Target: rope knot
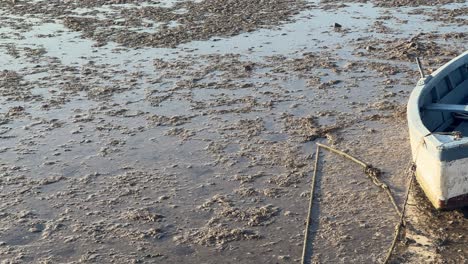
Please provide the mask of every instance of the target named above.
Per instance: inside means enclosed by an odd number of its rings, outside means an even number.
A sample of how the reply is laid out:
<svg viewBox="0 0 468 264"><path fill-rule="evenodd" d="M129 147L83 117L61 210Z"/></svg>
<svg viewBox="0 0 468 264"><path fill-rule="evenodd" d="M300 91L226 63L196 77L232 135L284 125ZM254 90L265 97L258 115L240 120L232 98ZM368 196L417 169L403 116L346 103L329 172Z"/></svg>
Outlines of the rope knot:
<svg viewBox="0 0 468 264"><path fill-rule="evenodd" d="M463 134L459 131L454 131L453 130L452 135L454 138L454 140L459 140L463 138Z"/></svg>
<svg viewBox="0 0 468 264"><path fill-rule="evenodd" d="M374 178L379 178L381 174L381 171L377 168L375 168L370 165L368 165L365 169L365 173L371 177Z"/></svg>

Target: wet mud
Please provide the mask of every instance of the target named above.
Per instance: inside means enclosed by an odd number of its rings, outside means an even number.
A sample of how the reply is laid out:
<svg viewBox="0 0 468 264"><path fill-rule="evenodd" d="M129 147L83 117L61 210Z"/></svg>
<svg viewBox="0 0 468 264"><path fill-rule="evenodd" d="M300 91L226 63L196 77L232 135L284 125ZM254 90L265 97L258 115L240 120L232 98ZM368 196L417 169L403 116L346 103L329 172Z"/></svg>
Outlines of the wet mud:
<svg viewBox="0 0 468 264"><path fill-rule="evenodd" d="M382 180L390 186L399 203L403 202L407 181L405 170L410 158L405 112L406 101L419 76L414 60L418 55L429 73L465 50L468 37L465 1L315 1L278 0L258 1L101 1L18 1L0 1L0 263L220 263L294 263L300 261L316 142L326 143L355 155L383 171ZM398 217L384 192L371 183L358 166L323 151L312 225L312 263L373 263L382 261L391 242ZM467 261L467 209L440 212L432 209L416 185L409 204L406 230L393 259L394 263L462 263Z"/></svg>

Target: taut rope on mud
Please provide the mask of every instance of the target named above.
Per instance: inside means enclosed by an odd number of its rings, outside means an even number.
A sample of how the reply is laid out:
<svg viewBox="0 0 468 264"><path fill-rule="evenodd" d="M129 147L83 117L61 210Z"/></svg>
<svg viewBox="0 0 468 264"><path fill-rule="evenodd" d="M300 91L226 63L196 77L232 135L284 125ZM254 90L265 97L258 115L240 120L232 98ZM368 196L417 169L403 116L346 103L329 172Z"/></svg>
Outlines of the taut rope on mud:
<svg viewBox="0 0 468 264"><path fill-rule="evenodd" d="M405 200L404 201L402 210L399 223L396 225L394 238L392 242L391 246L383 263L386 264L390 261L392 255L397 242L398 242L398 239L402 226L404 226L404 215L406 210L406 206L408 201L408 199L412 184L414 180L415 170L416 166L411 166L411 168L408 172L410 179L405 196Z"/></svg>
<svg viewBox="0 0 468 264"><path fill-rule="evenodd" d="M306 223L306 229L304 239L303 247L302 260L302 264L305 264L306 255L309 237L310 228L310 224L313 204L314 196L315 185L319 162L320 146L318 145L317 144L316 151L314 170L311 186L308 215Z"/></svg>
<svg viewBox="0 0 468 264"><path fill-rule="evenodd" d="M372 166L344 152L320 143L316 143L317 146L316 151L315 163L311 186L309 205L303 248L302 259L301 263L306 264L307 250L309 243L310 224L312 216L312 210L314 197L316 178L318 171L320 149L322 148L333 153L346 158L354 162L363 167L365 173L376 186L384 190L392 203L396 212L400 216L400 220L395 227L395 234L385 259L383 263L386 264L388 263L392 255L398 239L401 229L405 225L404 218L405 212L410 190L413 182L416 167L414 162L410 162L408 166L407 173L410 178L406 192L404 201L401 211L396 203L395 199L388 185L380 180L381 172L379 169Z"/></svg>

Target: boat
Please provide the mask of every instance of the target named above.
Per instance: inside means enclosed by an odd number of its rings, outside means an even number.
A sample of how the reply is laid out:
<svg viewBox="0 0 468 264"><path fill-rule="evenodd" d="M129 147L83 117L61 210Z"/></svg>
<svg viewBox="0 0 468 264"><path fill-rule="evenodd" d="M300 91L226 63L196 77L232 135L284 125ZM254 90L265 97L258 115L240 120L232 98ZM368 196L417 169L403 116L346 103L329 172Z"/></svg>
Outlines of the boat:
<svg viewBox="0 0 468 264"><path fill-rule="evenodd" d="M416 179L435 208L440 209L451 209L468 206L468 50L429 75L425 76L420 66L422 77L411 93L407 107L407 115L413 162L415 166Z"/></svg>

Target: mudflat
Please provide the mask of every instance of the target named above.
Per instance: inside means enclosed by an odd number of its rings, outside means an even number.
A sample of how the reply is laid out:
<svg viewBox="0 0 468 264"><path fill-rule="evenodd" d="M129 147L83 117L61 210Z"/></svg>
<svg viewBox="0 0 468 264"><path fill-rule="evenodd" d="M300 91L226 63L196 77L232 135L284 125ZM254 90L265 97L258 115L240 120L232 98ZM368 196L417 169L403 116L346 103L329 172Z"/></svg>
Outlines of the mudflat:
<svg viewBox="0 0 468 264"><path fill-rule="evenodd" d="M427 72L431 72L468 48L468 5L463 0L397 1L206 0L202 1L78 0L60 1L0 1L0 263L297 263L301 257L316 142L325 143L357 156L383 171L382 180L389 185L398 202L402 204L407 182L405 171L411 158L406 121L406 101L419 76L415 58L420 56ZM384 259L393 237L395 225L399 219L385 193L366 178L361 168L339 157L322 152L312 224L312 263L377 263ZM405 231L393 258L394 263L465 263L468 255L468 212L464 209L440 212L433 209L416 184L411 192Z"/></svg>

